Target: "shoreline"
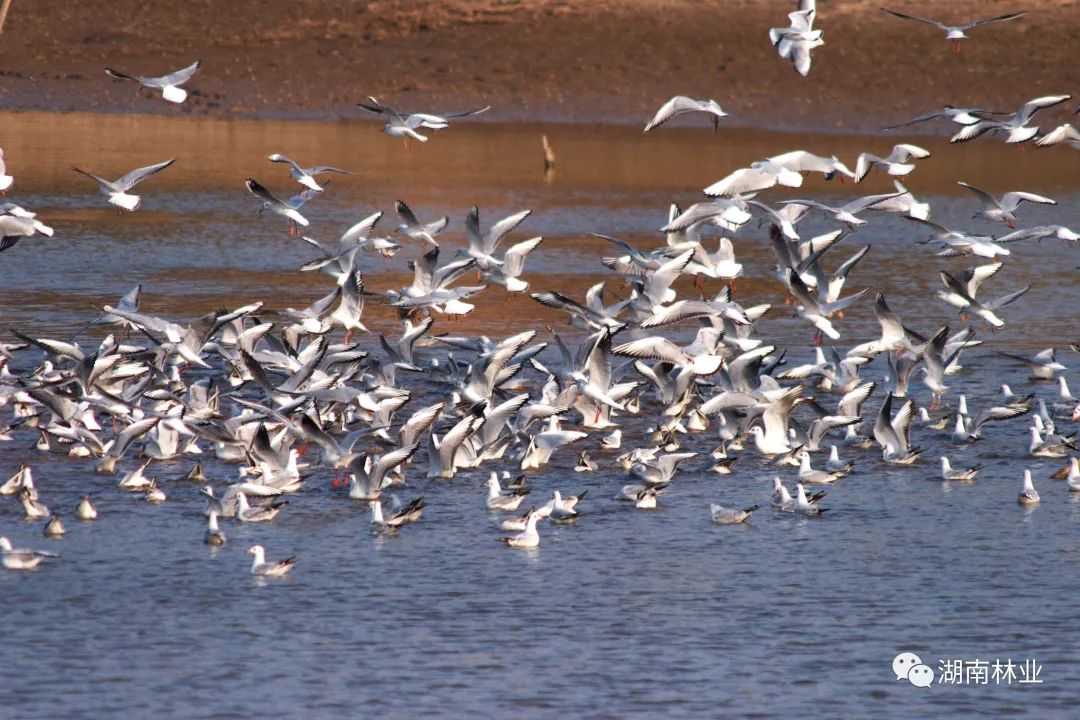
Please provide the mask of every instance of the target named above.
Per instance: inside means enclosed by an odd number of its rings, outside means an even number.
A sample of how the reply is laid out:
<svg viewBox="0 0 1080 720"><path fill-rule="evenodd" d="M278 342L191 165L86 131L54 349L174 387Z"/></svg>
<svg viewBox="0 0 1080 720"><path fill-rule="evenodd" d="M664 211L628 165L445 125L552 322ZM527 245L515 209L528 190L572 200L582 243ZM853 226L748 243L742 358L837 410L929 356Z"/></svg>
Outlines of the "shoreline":
<svg viewBox="0 0 1080 720"><path fill-rule="evenodd" d="M12 8L0 48L0 107L8 110L195 115L248 119L354 121L365 114L354 104L370 95L406 110L446 111L491 104L494 112L468 122L643 124L673 94L716 99L729 114L723 126L792 132L883 134L881 126L920 115L948 103L1011 111L1033 96L1080 90L1080 66L1070 59L1071 39L1080 33L1080 4L1074 0L1050 0L1030 9L1022 21L976 29L957 56L936 30L891 18L864 0L819 3L817 26L825 31L826 45L816 50L810 76L802 78L768 45L767 28L785 24L788 4L763 0L735 0L714 6L686 0L597 0L581 8L560 0L390 0L345 5L317 0L267 0L255 16L243 7L219 7L210 0L194 0L179 7L122 0L98 7L45 0ZM137 74L159 74L196 60L204 64L189 84L190 100L177 109L104 74L106 65ZM979 17L1017 9L1012 2L926 0L903 5L912 14L943 18ZM904 134L935 134L936 129L915 127Z"/></svg>

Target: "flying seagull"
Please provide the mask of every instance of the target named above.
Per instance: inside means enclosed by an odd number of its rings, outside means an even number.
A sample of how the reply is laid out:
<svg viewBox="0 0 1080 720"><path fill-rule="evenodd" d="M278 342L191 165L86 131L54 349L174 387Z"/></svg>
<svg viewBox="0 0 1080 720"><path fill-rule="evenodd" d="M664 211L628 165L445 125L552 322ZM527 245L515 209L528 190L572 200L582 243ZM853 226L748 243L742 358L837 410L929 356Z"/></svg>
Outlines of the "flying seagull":
<svg viewBox="0 0 1080 720"><path fill-rule="evenodd" d="M953 41L955 53L960 54L960 41L968 38L966 32L978 26L1022 18L1027 13L1022 11L993 17L979 19L956 25L947 25L938 21L912 16L884 8L880 8L885 12L899 18L920 23L938 28L946 33L946 39Z"/></svg>
<svg viewBox="0 0 1080 720"><path fill-rule="evenodd" d="M168 167L175 162L175 158L157 164L136 169L111 182L77 167L73 166L73 170L90 178L97 182L102 193L108 197L108 202L121 208L131 211L136 210L142 201L140 196L129 193L136 185L150 176Z"/></svg>
<svg viewBox="0 0 1080 720"><path fill-rule="evenodd" d="M111 77L118 79L136 81L140 86L161 90L163 99L176 104L183 103L189 94L179 86L189 81L198 69L201 61L196 61L190 66L159 77L149 77L129 75L108 67L104 71Z"/></svg>

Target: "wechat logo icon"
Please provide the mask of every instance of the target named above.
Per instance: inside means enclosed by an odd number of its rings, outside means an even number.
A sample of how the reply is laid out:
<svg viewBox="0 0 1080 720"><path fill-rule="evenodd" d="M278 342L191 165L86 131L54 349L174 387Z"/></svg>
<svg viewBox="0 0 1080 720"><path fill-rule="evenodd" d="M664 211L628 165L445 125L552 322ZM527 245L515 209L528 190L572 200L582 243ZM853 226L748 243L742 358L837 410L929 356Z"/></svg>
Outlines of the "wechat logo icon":
<svg viewBox="0 0 1080 720"><path fill-rule="evenodd" d="M910 652L902 652L895 657L892 663L892 670L897 680L907 680L912 686L925 688L932 686L934 679L934 670L923 663L918 655Z"/></svg>

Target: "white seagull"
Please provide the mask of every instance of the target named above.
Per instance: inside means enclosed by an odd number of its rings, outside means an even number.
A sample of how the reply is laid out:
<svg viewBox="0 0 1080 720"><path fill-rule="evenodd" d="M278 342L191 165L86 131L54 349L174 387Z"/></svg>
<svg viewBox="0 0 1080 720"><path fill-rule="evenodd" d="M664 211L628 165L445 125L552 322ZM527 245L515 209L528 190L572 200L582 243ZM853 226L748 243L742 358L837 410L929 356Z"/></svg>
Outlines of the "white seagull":
<svg viewBox="0 0 1080 720"><path fill-rule="evenodd" d="M1025 469L1024 474L1023 488L1018 496L1018 504L1025 507L1030 507L1040 504L1040 498L1039 494L1034 487L1030 470Z"/></svg>
<svg viewBox="0 0 1080 720"><path fill-rule="evenodd" d="M753 512L758 509L758 505L753 505L743 509L730 508L717 504L710 504L710 514L713 522L719 524L737 524L742 523L749 519Z"/></svg>
<svg viewBox="0 0 1080 720"><path fill-rule="evenodd" d="M325 189L317 183L315 175L326 173L355 174L350 171L331 166L322 165L305 168L300 167L296 162L281 154L275 153L267 157L272 162L290 164L290 177L302 185L316 192L321 192Z"/></svg>
<svg viewBox="0 0 1080 720"><path fill-rule="evenodd" d="M952 144L971 140L989 132L1003 132L1007 133L1006 143L1018 143L1027 141L1039 134L1039 126L1027 126L1038 111L1064 102L1070 99L1071 95L1061 95L1045 96L1033 99L1024 104L1017 112L1003 120L983 119L974 124L965 126L949 140Z"/></svg>
<svg viewBox="0 0 1080 720"><path fill-rule="evenodd" d="M249 178L244 181L247 189L257 198L263 202L259 212L267 210L286 218L290 221L290 235L294 234L294 224L307 227L310 223L296 208L276 197L266 188L253 179Z"/></svg>
<svg viewBox="0 0 1080 720"><path fill-rule="evenodd" d="M188 94L181 86L190 80L200 66L200 61L196 61L190 66L159 77L132 76L110 68L105 69L106 74L117 79L134 81L145 87L161 90L163 99L176 104L183 103Z"/></svg>
<svg viewBox="0 0 1080 720"><path fill-rule="evenodd" d="M3 151L0 147L0 193L7 191L14 184L14 177L7 174Z"/></svg>
<svg viewBox="0 0 1080 720"><path fill-rule="evenodd" d="M73 170L94 180L98 183L100 191L107 197L109 203L132 212L138 208L141 202L141 196L129 193L136 185L150 176L165 169L175 162L175 158L163 162L149 166L138 168L111 182L77 167L73 166Z"/></svg>
<svg viewBox="0 0 1080 720"><path fill-rule="evenodd" d="M701 112L709 114L712 121L714 134L718 127L719 119L727 115L715 100L697 100L684 96L679 95L673 97L664 104L644 128L644 134L681 114L692 112Z"/></svg>
<svg viewBox="0 0 1080 720"><path fill-rule="evenodd" d="M33 570L46 558L56 558L60 556L49 552L14 548L7 537L0 537L0 555L2 555L2 563L5 568L11 570Z"/></svg>
<svg viewBox="0 0 1080 720"><path fill-rule="evenodd" d="M965 32L982 25L1019 19L1025 16L1026 12L1015 12L993 17L983 18L955 25L948 25L938 21L912 16L884 8L880 8L885 12L899 18L935 27L946 33L946 39L953 42L955 53L960 54L960 41L968 38Z"/></svg>
<svg viewBox="0 0 1080 720"><path fill-rule="evenodd" d="M520 548L530 548L537 547L540 543L540 537L536 527L539 520L541 519L538 514L534 512L529 512L524 531L517 535L510 537L501 537L497 539L505 544L509 547Z"/></svg>
<svg viewBox="0 0 1080 720"><path fill-rule="evenodd" d="M960 180L958 184L974 193L983 204L983 209L974 214L973 218L979 218L993 222L1002 222L1014 230L1016 221L1015 212L1022 202L1053 205L1057 204L1055 200L1028 192L1007 192L999 200L982 190Z"/></svg>
<svg viewBox="0 0 1080 720"><path fill-rule="evenodd" d="M278 577L286 575L292 569L296 562L295 557L290 557L284 560L272 563L265 562L265 548L261 545L254 545L245 552L254 556L254 558L251 568L251 574L257 576L274 576Z"/></svg>
<svg viewBox="0 0 1080 720"><path fill-rule="evenodd" d="M884 158L868 153L861 153L857 159L854 180L860 183L872 168L879 167L885 170L889 175L896 176L907 175L915 169L915 165L910 162L914 159L923 159L930 156L930 152L918 146L911 144L902 143L894 146L889 155Z"/></svg>

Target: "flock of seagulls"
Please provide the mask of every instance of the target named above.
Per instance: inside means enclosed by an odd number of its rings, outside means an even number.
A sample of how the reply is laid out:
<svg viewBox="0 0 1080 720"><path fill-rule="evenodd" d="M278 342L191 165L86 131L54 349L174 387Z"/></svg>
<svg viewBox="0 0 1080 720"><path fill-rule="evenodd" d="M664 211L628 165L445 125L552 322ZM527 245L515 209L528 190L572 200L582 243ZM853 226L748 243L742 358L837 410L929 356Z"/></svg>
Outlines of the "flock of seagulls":
<svg viewBox="0 0 1080 720"><path fill-rule="evenodd" d="M768 33L770 41L781 58L790 61L796 71L803 76L808 75L812 65L811 51L825 45L823 30L813 27L817 15L816 0L798 0L797 9L789 14L789 26L771 28ZM956 53L961 53L961 41L969 39L967 32L981 26L1022 19L1027 12L1014 12L950 25L936 20L917 17L883 7L882 11L896 18L933 27L945 33L945 38L951 42Z"/></svg>
<svg viewBox="0 0 1080 720"><path fill-rule="evenodd" d="M40 453L67 456L100 474L118 476L114 488L168 509L170 497L197 483L206 502L203 541L213 547L226 545L228 522L272 525L316 484L329 484L339 501L366 508L373 537L414 532L428 503L422 494L403 501L397 495L435 483L462 483L461 499L492 513L490 537L512 548L537 548L543 523L588 522L589 505L623 501L642 511L661 509L671 488L688 473L766 474L775 512L808 519L827 515L826 494L881 463L922 473L923 441L937 434L962 452L980 440L991 425L1032 421L1017 443L1031 457L1067 461L1053 476L1080 493L1076 435L1066 425L1080 421L1080 401L1071 395L1054 347L1030 357L1000 354L1028 369L1032 391L1018 396L1006 385L998 402L973 414L949 386L968 350L995 340L982 331L1006 326L1008 306L1024 296L1027 285L989 301L981 289L1005 270L1012 243L1050 237L1074 243L1080 236L1063 226L1019 227L1026 203L1054 206L1054 199L1016 190L999 198L961 180L978 202L975 229L947 228L930 220L932 208L895 180L895 190L835 206L810 198L763 200L757 194L802 187L808 173L860 182L873 173L906 178L931 159L927 150L904 142L883 157L865 151L852 164L797 149L762 159L705 187L701 203L671 206L650 250L601 234L611 252L600 260L610 275L581 298L543 286L530 294L536 302L564 313L573 332L524 330L500 339L438 333L436 324L470 313L491 283L520 294L545 281L526 277L526 260L544 241L520 232L533 213L526 209L486 224L474 206L460 225L466 244L451 258L446 251L450 217L424 221L403 200L394 206L401 223L389 232L376 231L382 212L359 220L332 245L301 235L319 255L300 269L327 275L328 292L307 307L271 313L262 302L216 311L188 323L142 312L138 286L65 341L16 331L18 342L0 344L0 442L32 430ZM899 316L856 272L871 243L845 253L880 213L901 214L940 258L964 258L961 269L941 270L940 300L964 325L959 330ZM813 329L814 358L798 365L766 335L774 303L744 304L734 290L746 267L737 261L733 235L763 223L776 261L771 271L789 310ZM893 127L943 118L959 124L965 140L1001 130L1012 143L1037 137L1032 116L1069 95L1033 99L1014 115L949 107ZM328 165L306 167L278 153L270 155L302 189L285 201L251 178L245 184L264 209L289 221L290 235L312 226L300 207L328 187L319 175L352 171ZM802 1L788 28L770 30L774 45L805 74L811 48L823 45L812 2ZM43 503L27 462L0 487L49 538L65 535L60 513ZM489 108L456 113L401 113L371 98L360 106L387 119L385 133L407 141ZM108 181L79 168L119 210L137 210L136 185L173 164L172 158ZM410 285L374 291L363 278L370 257L389 259L409 253ZM53 233L32 212L5 202L0 222L7 250L21 237ZM645 133L684 113L705 113L715 129L726 114L717 103L675 96L646 124ZM109 73L162 91L164 100L181 103L198 64L156 79ZM881 336L854 346L844 342L846 310L870 304ZM56 554L17 548L0 536L4 568L30 571ZM398 333L373 337L361 319L366 305L391 307L400 320ZM252 576L280 578L296 568L296 558L270 562L261 543L250 548ZM718 525L751 523L758 504L710 505L708 518ZM942 482L973 483L982 468L940 456ZM625 474L615 485L568 492L566 479L584 485L592 473L614 467ZM1017 502L1030 508L1041 501L1027 469ZM82 522L102 521L89 494L71 512ZM809 238L799 224L816 214L836 229ZM939 25L957 40L972 26L1021 17L1019 13L957 26ZM195 465L178 479L162 475L185 459ZM0 190L14 185L0 156ZM984 228L999 223L1012 231L997 237ZM682 278L694 280L697 293L678 290ZM461 479L487 476L482 490ZM610 283L625 290L609 305ZM85 335L91 327L105 332L99 341ZM468 276L484 285L458 284Z"/></svg>

